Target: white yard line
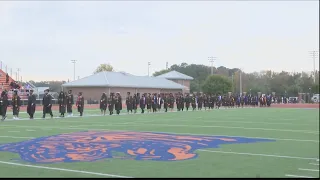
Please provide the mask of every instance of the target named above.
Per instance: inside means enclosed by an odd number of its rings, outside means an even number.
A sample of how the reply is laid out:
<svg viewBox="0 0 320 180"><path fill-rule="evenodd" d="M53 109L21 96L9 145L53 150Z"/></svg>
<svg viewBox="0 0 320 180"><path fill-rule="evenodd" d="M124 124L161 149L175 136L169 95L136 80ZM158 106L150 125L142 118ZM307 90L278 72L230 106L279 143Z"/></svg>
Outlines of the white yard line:
<svg viewBox="0 0 320 180"><path fill-rule="evenodd" d="M181 119L175 118L174 119L170 118L171 119L166 118L161 120L157 120L139 121L133 121L136 122L147 122L168 121L175 122L179 121L184 122L188 122L205 123L214 123L218 122L227 123L232 123L249 124L261 124L278 125L285 125L302 126L313 126L316 124L301 124L283 123L276 123L268 122L250 121L230 121L218 120L207 121L209 120L203 121L199 118L200 120L195 121L185 120L185 118ZM101 120L97 121L80 121L78 122L84 123L93 124L101 122ZM74 121L60 121L65 123L72 122L76 122Z"/></svg>
<svg viewBox="0 0 320 180"><path fill-rule="evenodd" d="M262 154L248 153L234 152L218 151L209 150L199 149L201 150L197 150L199 151L215 153L232 154L241 155L258 156L264 157L268 157L283 158L292 159L309 160L314 160L317 158L312 158L298 157L290 156L278 155Z"/></svg>
<svg viewBox="0 0 320 180"><path fill-rule="evenodd" d="M299 168L299 170L304 171L310 171L315 172L319 172L319 169L309 169Z"/></svg>
<svg viewBox="0 0 320 180"><path fill-rule="evenodd" d="M267 116L263 118L266 120L272 120L276 119L278 121L291 121L300 120L301 118L296 119L292 118L287 118L289 119L283 118L278 119L274 117L269 117ZM233 119L248 119L245 117L239 117L236 115L231 114L231 115L226 116L229 118L231 117ZM87 112L95 112L99 113L101 111L98 109L88 109ZM151 114L165 114L167 113L163 111L155 113L146 113L142 115ZM223 110L233 110L231 109L221 109L217 110L212 110L208 111L202 110L200 111L211 112ZM119 115L138 115L142 113L140 113L134 114L122 113ZM90 115L84 117L86 117L103 116L100 114L98 115ZM317 119L314 121L307 121L310 122L319 122L319 120ZM250 114L243 115L250 117L248 116L255 117ZM30 120L27 118L23 118L19 120ZM169 111L168 113L179 112L177 111ZM34 120L38 120L43 118L34 118ZM219 118L224 118L224 116L220 116ZM191 111L182 111L185 112L193 112ZM41 111L37 111L37 112L42 113ZM80 117L78 116L73 116L76 117ZM60 117L56 117L54 118L58 118ZM13 119L9 119L7 120L11 120ZM22 112L25 113L27 112ZM55 112L57 112L56 110ZM181 110L180 112L182 112ZM197 112L196 110L195 112ZM108 116L107 114L106 116Z"/></svg>
<svg viewBox="0 0 320 180"><path fill-rule="evenodd" d="M192 125L188 125L170 124L151 124L147 123L149 124L139 124L133 125L135 124L130 124L127 126L158 126L175 127L184 127L201 128L219 128L234 129L238 129L255 130L273 131L288 132L293 132L309 134L319 134L319 131L315 131L301 130L283 129L277 129L259 128L251 128L241 127L223 126L204 126ZM108 125L111 126L122 126L120 125ZM92 126L94 126L93 124Z"/></svg>
<svg viewBox="0 0 320 180"><path fill-rule="evenodd" d="M131 177L124 176L109 174L99 173L86 171L76 170L60 168L49 167L43 166L30 165L26 164L14 163L10 162L0 161L0 164L4 164L18 166L34 168L40 169L44 169L57 171L61 171L77 173L88 174L102 176L107 177L124 178L133 178Z"/></svg>
<svg viewBox="0 0 320 180"><path fill-rule="evenodd" d="M319 164L314 163L310 163L310 165L314 165L319 166Z"/></svg>
<svg viewBox="0 0 320 180"><path fill-rule="evenodd" d="M288 177L299 178L314 178L316 177L307 176L293 175L287 174L284 176Z"/></svg>
<svg viewBox="0 0 320 180"><path fill-rule="evenodd" d="M31 132L36 131L34 130L26 129L26 131L30 131Z"/></svg>

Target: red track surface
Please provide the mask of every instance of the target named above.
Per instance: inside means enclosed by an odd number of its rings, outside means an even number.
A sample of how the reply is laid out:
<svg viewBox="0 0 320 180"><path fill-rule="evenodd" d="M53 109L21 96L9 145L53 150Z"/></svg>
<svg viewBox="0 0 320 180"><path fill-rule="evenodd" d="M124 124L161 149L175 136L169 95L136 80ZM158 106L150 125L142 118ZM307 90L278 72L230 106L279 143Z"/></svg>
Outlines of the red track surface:
<svg viewBox="0 0 320 180"><path fill-rule="evenodd" d="M319 104L272 104L271 107L276 108L319 108ZM85 105L85 109L99 109L99 104L94 104L92 105ZM41 111L42 110L42 106L41 105L37 105L36 109L37 111ZM20 109L20 111L26 111L26 106L22 106ZM58 110L58 106L56 105L55 104L52 108L52 110ZM124 103L123 108L126 108L126 106ZM74 107L75 109L75 106Z"/></svg>

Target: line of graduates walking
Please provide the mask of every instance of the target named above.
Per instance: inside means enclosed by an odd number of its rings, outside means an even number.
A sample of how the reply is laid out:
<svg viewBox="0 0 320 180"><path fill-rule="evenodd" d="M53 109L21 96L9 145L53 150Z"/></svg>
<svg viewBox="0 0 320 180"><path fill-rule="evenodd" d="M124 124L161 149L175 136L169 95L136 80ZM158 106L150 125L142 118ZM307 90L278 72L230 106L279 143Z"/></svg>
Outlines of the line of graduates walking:
<svg viewBox="0 0 320 180"><path fill-rule="evenodd" d="M74 103L74 97L72 93L72 90L69 90L68 93L66 93L62 91L59 93L58 100L60 117L65 117L66 112L68 115L66 116L70 117L73 116L73 110L72 110ZM84 108L84 98L82 92L79 92L78 95L76 102L76 106L78 111L80 114L80 116L83 116Z"/></svg>
<svg viewBox="0 0 320 180"><path fill-rule="evenodd" d="M218 109L222 106L231 108L248 106L259 107L270 106L272 101L272 95L266 95L257 96L247 95L225 95L215 94L217 95L197 93L199 94L188 94L176 93L178 94L168 93L164 93L156 94L146 93L142 94L138 93L131 96L130 92L128 92L125 100L127 111L127 113L137 113L138 106L141 110L141 113L159 112L163 106L164 112L173 111L175 104L178 111L187 111L191 108L192 111L206 109ZM110 93L109 97L107 97L106 93L102 93L100 100L100 109L102 115L106 115L107 107L109 111L109 115L113 115L115 110L116 114L119 115L122 108L122 98L120 93ZM68 117L73 116L73 112L72 108L74 104L74 97L71 89L66 93L61 91L58 97L59 111L60 117L65 117L66 112ZM42 100L43 110L43 118L45 118L48 113L53 119L52 106L52 97L49 93L49 89L46 89ZM0 114L2 117L2 121L6 119L7 106L9 106L8 95L8 91L2 91L0 99ZM21 99L18 94L18 90L14 90L14 94L12 98L13 119L18 119L21 103ZM30 119L33 119L36 108L36 97L31 88L28 100L27 112L29 115ZM81 116L83 116L84 108L84 98L82 92L79 92L76 102L77 109Z"/></svg>
<svg viewBox="0 0 320 180"><path fill-rule="evenodd" d="M178 111L188 111L191 107L191 110L214 109L214 108L218 109L222 106L227 107L242 107L247 106L258 107L260 103L260 107L266 106L270 106L272 97L269 95L266 96L262 95L261 97L249 95L225 95L223 96L219 94L213 95L210 94L208 95L200 93L196 94L185 94L179 93L175 94L169 93L163 93L157 94L145 93L140 95L140 93L134 94L133 96L127 91L127 96L125 102L127 109L127 113L136 113L139 106L142 113L148 112L154 112L161 111L163 106L165 112L169 111L167 110L173 111L175 105ZM118 115L122 109L122 99L120 93L117 93L115 97L112 92L108 99L106 93L103 93L100 100L100 106L101 112L104 116L106 113L106 107L109 107L109 111L111 116L113 113L113 106L117 111Z"/></svg>

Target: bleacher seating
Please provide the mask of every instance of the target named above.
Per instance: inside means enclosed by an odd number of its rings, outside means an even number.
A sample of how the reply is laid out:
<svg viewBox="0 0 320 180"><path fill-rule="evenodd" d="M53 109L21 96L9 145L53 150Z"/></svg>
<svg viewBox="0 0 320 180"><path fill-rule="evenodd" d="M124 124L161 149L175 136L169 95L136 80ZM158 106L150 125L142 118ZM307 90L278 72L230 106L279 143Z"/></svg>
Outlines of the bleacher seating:
<svg viewBox="0 0 320 180"><path fill-rule="evenodd" d="M2 70L0 68L0 92L1 92L6 89L7 90L11 89L10 88L10 83L13 81L15 80L11 78L9 74L9 81L10 82L6 83L6 73Z"/></svg>

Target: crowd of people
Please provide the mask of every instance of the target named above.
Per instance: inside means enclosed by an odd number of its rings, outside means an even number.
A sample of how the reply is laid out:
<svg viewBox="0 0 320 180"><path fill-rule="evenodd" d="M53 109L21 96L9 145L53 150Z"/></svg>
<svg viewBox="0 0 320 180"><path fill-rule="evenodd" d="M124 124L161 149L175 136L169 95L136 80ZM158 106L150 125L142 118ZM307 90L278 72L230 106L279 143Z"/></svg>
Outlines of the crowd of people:
<svg viewBox="0 0 320 180"><path fill-rule="evenodd" d="M171 93L167 93L153 94L149 93L139 94L139 93L132 95L128 91L125 102L127 113L137 113L137 109L140 108L142 113L151 112L155 113L164 109L164 112L172 111L176 108L179 111L189 111L189 109L193 111L200 110L219 109L220 107L231 108L237 108L246 106L259 107L266 107L271 105L273 98L271 95L261 95L260 97L251 95L235 95L231 94L229 95L193 93L193 94L186 93L186 94L179 93L175 94ZM108 97L106 93L102 93L100 100L100 109L102 115L106 115L107 108L109 112L109 115L114 115L114 110L118 116L123 107L123 102L120 93L111 93ZM61 91L58 97L59 113L61 117L69 116L73 116L74 96L71 89L68 93ZM53 118L52 107L52 97L49 93L49 89L47 89L42 100L43 112L42 118L45 118L47 113ZM19 119L19 112L21 104L21 99L18 94L18 90L14 90L11 104L13 111L13 119ZM29 116L33 120L36 107L36 96L31 89L28 98L27 112ZM0 103L0 112L2 117L2 121L6 119L7 106L9 106L8 95L7 91L3 91L1 94ZM75 104L80 115L83 116L84 106L84 98L81 91L79 92Z"/></svg>

